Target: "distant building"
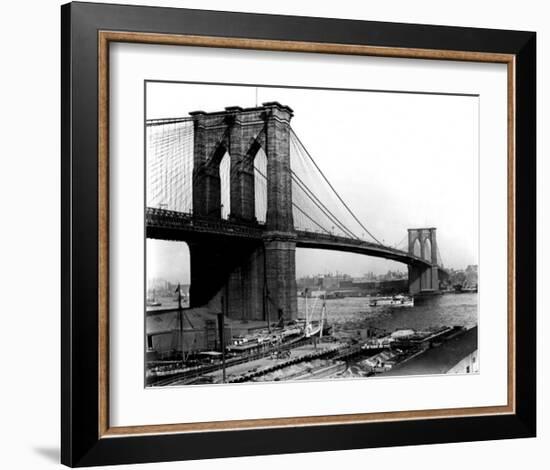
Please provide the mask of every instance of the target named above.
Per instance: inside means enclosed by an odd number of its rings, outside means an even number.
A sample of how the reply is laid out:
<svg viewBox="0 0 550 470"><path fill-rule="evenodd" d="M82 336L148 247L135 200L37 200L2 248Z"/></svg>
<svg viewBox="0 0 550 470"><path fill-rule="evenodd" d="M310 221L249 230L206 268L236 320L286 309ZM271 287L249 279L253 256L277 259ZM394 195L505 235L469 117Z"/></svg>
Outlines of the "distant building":
<svg viewBox="0 0 550 470"><path fill-rule="evenodd" d="M468 265L465 271L465 278L466 284L470 287L472 287L477 286L478 282L478 266L476 265Z"/></svg>
<svg viewBox="0 0 550 470"><path fill-rule="evenodd" d="M448 285L456 289L476 289L478 285L478 265L468 265L465 270L448 269L449 276Z"/></svg>
<svg viewBox="0 0 550 470"><path fill-rule="evenodd" d="M297 279L297 286L299 290L309 289L312 290L324 290L329 291L341 288L341 283L347 280L351 280L351 276L347 274L340 274L338 273L334 274L331 273L327 274L302 277Z"/></svg>
<svg viewBox="0 0 550 470"><path fill-rule="evenodd" d="M148 279L147 286L147 295L150 297L169 297L174 296L177 288L178 284L161 278L155 278L151 279ZM188 295L190 285L181 283L182 295Z"/></svg>
<svg viewBox="0 0 550 470"><path fill-rule="evenodd" d="M361 277L353 277L348 274L332 273L320 275L302 277L297 279L297 288L301 296L307 288L310 294L315 291L321 291L327 293L342 293L345 291L346 296L351 295L355 292L361 295L382 293L387 294L406 292L408 289L408 276L407 272L401 271L393 271L389 270L384 274L376 275L372 272L367 273Z"/></svg>

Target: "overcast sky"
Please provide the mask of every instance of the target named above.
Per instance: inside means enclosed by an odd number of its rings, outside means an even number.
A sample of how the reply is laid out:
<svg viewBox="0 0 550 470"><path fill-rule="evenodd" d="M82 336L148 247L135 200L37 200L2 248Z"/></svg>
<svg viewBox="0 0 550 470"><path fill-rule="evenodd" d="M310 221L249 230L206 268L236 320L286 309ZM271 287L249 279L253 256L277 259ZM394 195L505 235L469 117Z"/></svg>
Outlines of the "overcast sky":
<svg viewBox="0 0 550 470"><path fill-rule="evenodd" d="M217 111L233 105L248 107L268 101L279 101L295 110L291 123L295 132L336 189L358 217L377 238L386 244L395 245L405 236L409 227L436 227L440 251L445 267L459 268L478 263L478 98L474 97L415 94L182 84L147 83L147 119L186 116L192 110ZM406 270L406 265L359 255L303 249L297 251L297 276L338 271L357 276L369 271L380 273L392 269ZM147 240L148 278L162 277L174 281L189 282L189 254L184 244Z"/></svg>

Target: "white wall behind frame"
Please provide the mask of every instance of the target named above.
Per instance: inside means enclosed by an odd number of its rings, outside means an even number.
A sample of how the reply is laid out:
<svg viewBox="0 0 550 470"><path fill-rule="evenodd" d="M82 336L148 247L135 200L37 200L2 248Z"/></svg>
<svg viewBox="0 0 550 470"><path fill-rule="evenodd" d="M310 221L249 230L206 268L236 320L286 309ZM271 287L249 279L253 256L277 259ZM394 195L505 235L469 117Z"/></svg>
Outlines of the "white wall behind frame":
<svg viewBox="0 0 550 470"><path fill-rule="evenodd" d="M2 399L0 403L2 450L0 466L15 470L58 468L59 438L59 86L59 6L62 2L55 0L32 0L25 2L8 2L3 7L4 26L0 31L4 73L0 74L1 112L3 157L0 162L0 192L3 202L3 221L16 221L18 229L1 231L2 261L1 278L5 331L25 331L25 343L34 346L22 348L20 334L3 335L3 351L18 351L18 361L4 361L1 381ZM390 2L360 2L349 0L334 2L312 2L289 0L262 2L247 0L169 0L147 1L127 0L127 3L180 7L350 18L373 20L532 30L538 31L538 83L542 84L550 75L550 16L546 2L526 0L440 2L436 0L394 0ZM542 402L539 406L539 435L538 439L484 442L361 450L156 464L106 468L152 469L245 470L293 468L333 469L338 468L361 468L367 465L373 468L439 470L443 461L447 470L462 470L490 465L501 470L515 470L530 464L533 468L543 468L548 460L550 408ZM550 166L540 159L538 168L539 214L539 293L543 292L543 276L547 279L550 262L550 250L543 249L541 241L550 236L549 216L542 211L550 204L548 189L543 189L542 180L550 181ZM539 295L539 391L548 391L550 371L546 366L550 358L550 344L541 338L549 336L548 323L541 313L550 309L548 296L544 299ZM550 95L538 87L538 141L539 157L548 152L547 139L541 130L548 127ZM9 312L21 312L21 299L28 299L31 276L34 295L41 302L26 315L16 315ZM30 116L42 125L33 127L33 139L29 138ZM41 364L30 375L22 364ZM115 0L103 0L109 3L121 3Z"/></svg>

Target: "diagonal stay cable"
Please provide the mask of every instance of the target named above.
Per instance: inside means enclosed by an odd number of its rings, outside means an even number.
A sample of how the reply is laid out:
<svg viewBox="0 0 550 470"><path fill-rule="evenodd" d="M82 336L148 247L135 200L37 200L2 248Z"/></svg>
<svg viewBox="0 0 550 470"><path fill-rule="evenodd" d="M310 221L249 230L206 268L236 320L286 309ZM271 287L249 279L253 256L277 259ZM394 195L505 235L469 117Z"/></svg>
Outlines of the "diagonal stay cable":
<svg viewBox="0 0 550 470"><path fill-rule="evenodd" d="M359 238L338 219L317 197L293 170L291 170L292 177L297 184L302 190L306 195L321 211L330 221L336 225L345 233L352 238L359 240Z"/></svg>
<svg viewBox="0 0 550 470"><path fill-rule="evenodd" d="M441 267L444 267L443 260L440 253L439 248L439 246L437 246L438 263L439 263Z"/></svg>
<svg viewBox="0 0 550 470"><path fill-rule="evenodd" d="M340 228L343 232L347 234L353 238L358 239L353 233L342 224L338 220L335 216L332 215L332 219L328 214L326 214L323 210L312 198L312 197L308 195L307 191L301 188L304 192L312 201L325 215L329 220ZM330 234L330 231L329 231L323 227L302 210L299 206L294 203L291 204L295 207L304 215L317 226L321 228L324 231ZM266 175L262 173L258 168L253 169L261 176L267 181ZM299 184L297 180L294 181ZM309 191L309 188L305 188Z"/></svg>
<svg viewBox="0 0 550 470"><path fill-rule="evenodd" d="M179 117L169 118L147 119L146 122L146 126L148 127L182 123L189 122L193 121L193 117L189 116L190 117Z"/></svg>
<svg viewBox="0 0 550 470"><path fill-rule="evenodd" d="M399 249L403 243L407 239L408 235L407 233L399 242L392 246L391 246L392 248Z"/></svg>
<svg viewBox="0 0 550 470"><path fill-rule="evenodd" d="M351 210L347 204L343 200L316 163L292 128L291 130L291 136L295 138L297 142L298 142L321 175L326 182L343 205L356 221L375 241L381 245L383 245L361 222Z"/></svg>
<svg viewBox="0 0 550 470"><path fill-rule="evenodd" d="M292 203L293 208L294 207L300 212L307 218L322 230L327 233L327 234L332 235L330 231L325 228L318 223L312 218L303 210L296 204L294 203Z"/></svg>

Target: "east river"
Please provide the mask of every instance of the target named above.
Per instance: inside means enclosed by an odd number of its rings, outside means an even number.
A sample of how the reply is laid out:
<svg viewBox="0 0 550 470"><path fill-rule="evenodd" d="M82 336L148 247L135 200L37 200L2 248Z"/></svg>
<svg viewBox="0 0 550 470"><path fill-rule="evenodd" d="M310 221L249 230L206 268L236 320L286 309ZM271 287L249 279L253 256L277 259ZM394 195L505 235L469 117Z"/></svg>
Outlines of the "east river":
<svg viewBox="0 0 550 470"><path fill-rule="evenodd" d="M450 293L443 295L438 295L421 299L415 299L414 307L393 307L389 306L369 307L369 297L351 297L339 299L330 299L326 301L328 323L332 326L332 335L336 338L351 338L364 336L367 330L379 335L385 333L390 333L398 329L431 330L446 326L462 326L468 328L476 326L478 319L477 293ZM339 376L350 377L364 376L368 371L361 366L360 361L348 363L348 370ZM308 309L314 320L318 320L322 302L319 298L312 313L312 306L316 299L308 299ZM298 298L299 317L305 318L305 298Z"/></svg>

